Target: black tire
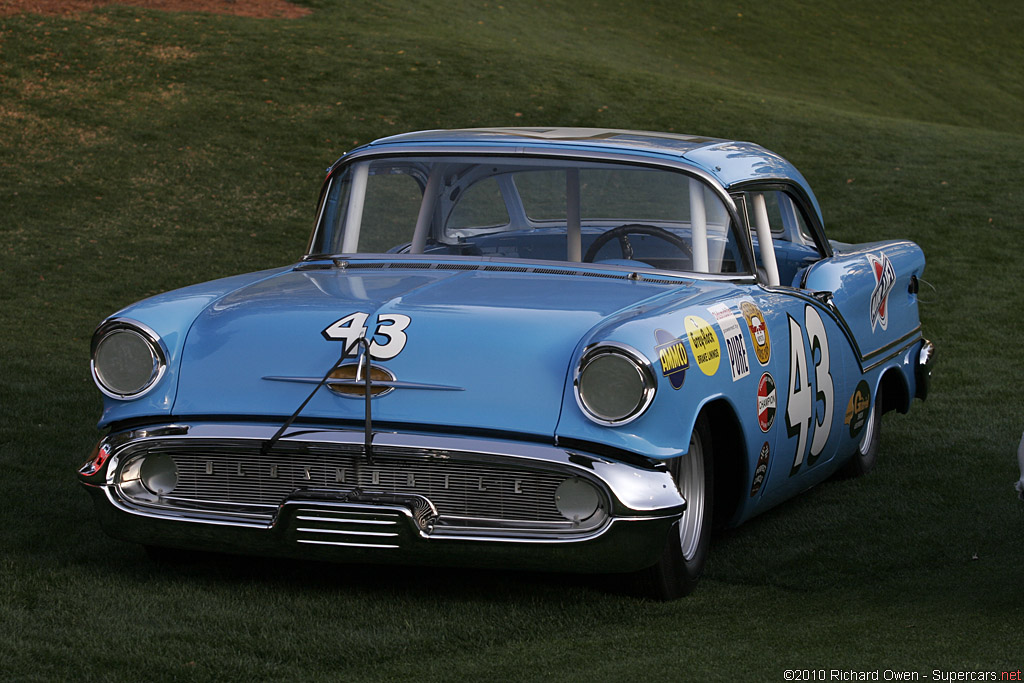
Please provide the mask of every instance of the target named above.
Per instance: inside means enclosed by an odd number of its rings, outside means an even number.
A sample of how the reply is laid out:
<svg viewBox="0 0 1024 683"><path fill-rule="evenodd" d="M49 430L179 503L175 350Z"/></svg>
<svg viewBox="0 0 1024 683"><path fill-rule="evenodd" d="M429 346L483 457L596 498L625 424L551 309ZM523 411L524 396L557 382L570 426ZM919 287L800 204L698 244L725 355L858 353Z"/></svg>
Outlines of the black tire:
<svg viewBox="0 0 1024 683"><path fill-rule="evenodd" d="M702 574L709 553L712 524L714 481L712 440L706 418L702 415L695 425L688 453L669 462L669 467L677 486L687 503L687 509L673 527L659 561L653 566L642 572L639 577L642 592L650 597L661 600L673 600L687 595L694 590Z"/></svg>
<svg viewBox="0 0 1024 683"><path fill-rule="evenodd" d="M872 406L855 454L843 467L840 471L841 476L845 478L854 478L862 476L870 472L875 466L880 445L881 435L881 419L883 411L881 403L881 396L879 395Z"/></svg>

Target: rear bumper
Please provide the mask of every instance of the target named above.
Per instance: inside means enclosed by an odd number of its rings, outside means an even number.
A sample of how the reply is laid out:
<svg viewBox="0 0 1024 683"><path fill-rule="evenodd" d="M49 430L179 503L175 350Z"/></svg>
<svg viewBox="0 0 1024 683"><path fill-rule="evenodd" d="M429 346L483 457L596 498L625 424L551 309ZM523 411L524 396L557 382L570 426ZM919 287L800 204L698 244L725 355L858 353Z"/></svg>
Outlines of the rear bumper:
<svg viewBox="0 0 1024 683"><path fill-rule="evenodd" d="M116 538L148 545L346 562L479 566L585 572L626 572L655 563L685 505L664 465L630 465L559 447L495 440L416 434L375 434L373 463L365 461L361 433L338 430L308 430L283 439L269 455L258 450L274 432L274 426L226 424L162 425L109 436L99 446L102 464L93 459L78 474L93 498L103 529ZM179 485L168 495L155 494L133 479L148 458L174 459L180 472ZM598 510L584 519L567 519L553 496L566 497L581 488L597 494ZM198 481L191 490L189 476Z"/></svg>
<svg viewBox="0 0 1024 683"><path fill-rule="evenodd" d="M934 362L935 352L935 347L933 343L927 340L923 340L918 355L917 363L915 369L916 396L922 400L926 399L928 394Z"/></svg>

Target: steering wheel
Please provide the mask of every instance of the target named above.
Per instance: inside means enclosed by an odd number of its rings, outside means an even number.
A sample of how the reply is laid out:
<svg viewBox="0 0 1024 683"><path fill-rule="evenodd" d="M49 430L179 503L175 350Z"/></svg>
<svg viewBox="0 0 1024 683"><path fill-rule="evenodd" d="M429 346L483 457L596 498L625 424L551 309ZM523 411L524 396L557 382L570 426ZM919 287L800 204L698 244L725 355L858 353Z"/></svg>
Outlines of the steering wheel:
<svg viewBox="0 0 1024 683"><path fill-rule="evenodd" d="M634 223L619 226L605 232L598 236L588 249L582 260L586 262L593 262L597 254L604 245L614 239L618 239L623 259L633 259L633 249L626 235L631 234L641 234L659 238L677 247L692 259L692 251L690 247L682 238L666 229L651 225Z"/></svg>

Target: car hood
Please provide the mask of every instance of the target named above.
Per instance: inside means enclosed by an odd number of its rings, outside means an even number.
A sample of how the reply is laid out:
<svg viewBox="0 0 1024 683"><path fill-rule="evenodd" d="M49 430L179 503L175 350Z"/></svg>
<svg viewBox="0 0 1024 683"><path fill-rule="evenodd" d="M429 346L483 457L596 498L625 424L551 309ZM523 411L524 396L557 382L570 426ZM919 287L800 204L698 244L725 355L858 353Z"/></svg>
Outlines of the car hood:
<svg viewBox="0 0 1024 683"><path fill-rule="evenodd" d="M195 320L184 344L174 415L283 417L293 414L339 357L345 342L337 338L363 322L381 357L373 361L405 385L372 400L372 417L376 424L510 431L550 437L555 431L572 367L582 346L621 320L635 317L640 306L654 307L658 298L686 287L686 280L651 282L616 275L600 277L569 271L554 273L381 268L377 270L333 269L288 271L238 289L205 308ZM361 397L339 396L324 386L300 413L304 420L363 420L365 404Z"/></svg>

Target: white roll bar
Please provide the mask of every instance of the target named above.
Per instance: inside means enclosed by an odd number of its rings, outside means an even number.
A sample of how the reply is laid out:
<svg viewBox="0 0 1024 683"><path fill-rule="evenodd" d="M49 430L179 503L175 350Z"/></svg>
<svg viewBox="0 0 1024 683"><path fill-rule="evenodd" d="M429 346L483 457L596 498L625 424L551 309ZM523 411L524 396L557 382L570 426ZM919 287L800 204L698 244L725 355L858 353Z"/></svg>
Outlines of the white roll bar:
<svg viewBox="0 0 1024 683"><path fill-rule="evenodd" d="M756 233L758 238L761 261L768 277L768 283L771 287L780 285L780 278L777 264L764 195L756 192L752 197L754 206L754 213Z"/></svg>
<svg viewBox="0 0 1024 683"><path fill-rule="evenodd" d="M438 188L442 180L444 164L436 163L432 169L425 188L416 223L410 250L411 254L422 254L426 246L431 220L438 194Z"/></svg>

